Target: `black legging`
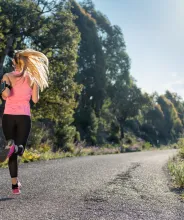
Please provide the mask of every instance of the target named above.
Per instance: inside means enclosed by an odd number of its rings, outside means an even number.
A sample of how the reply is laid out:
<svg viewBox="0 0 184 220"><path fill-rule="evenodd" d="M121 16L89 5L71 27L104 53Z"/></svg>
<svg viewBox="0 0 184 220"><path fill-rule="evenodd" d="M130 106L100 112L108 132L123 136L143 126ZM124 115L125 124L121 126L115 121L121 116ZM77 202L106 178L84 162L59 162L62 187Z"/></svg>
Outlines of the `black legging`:
<svg viewBox="0 0 184 220"><path fill-rule="evenodd" d="M2 120L2 126L4 135L6 140L8 140L13 139L16 145L23 145L24 149L26 149L25 148L30 131L31 127L31 121L30 116L24 115L12 115L4 114ZM9 164L9 169L11 178L16 178L18 175L18 159L17 161L18 156L15 154L13 154L9 159L8 166Z"/></svg>

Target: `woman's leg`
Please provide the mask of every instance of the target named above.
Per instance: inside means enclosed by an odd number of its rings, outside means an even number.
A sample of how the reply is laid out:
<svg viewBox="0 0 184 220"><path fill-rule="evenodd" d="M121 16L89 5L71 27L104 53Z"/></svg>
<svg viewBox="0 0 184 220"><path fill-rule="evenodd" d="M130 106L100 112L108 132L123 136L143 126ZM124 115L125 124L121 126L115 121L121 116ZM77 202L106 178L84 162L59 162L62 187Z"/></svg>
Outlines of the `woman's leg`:
<svg viewBox="0 0 184 220"><path fill-rule="evenodd" d="M17 154L13 154L9 159L8 163L10 174L12 180L12 184L14 185L17 184L18 170L18 156Z"/></svg>
<svg viewBox="0 0 184 220"><path fill-rule="evenodd" d="M17 115L16 118L16 131L15 140L14 138L15 143L17 146L21 145L25 148L23 149L25 150L26 145L29 135L31 128L31 121L30 116L22 115Z"/></svg>
<svg viewBox="0 0 184 220"><path fill-rule="evenodd" d="M8 140L12 139L14 140L16 145L23 145L24 149L26 149L25 148L30 131L31 127L31 121L29 116L21 115L3 115L2 123L3 131L4 135L7 141ZM9 159L8 165L9 167L10 175L12 180L12 184L15 185L17 184L18 170L18 156L17 154L13 154Z"/></svg>
<svg viewBox="0 0 184 220"><path fill-rule="evenodd" d="M13 115L8 115L4 114L2 120L2 126L4 135L6 140L10 140L11 139L15 140L15 128L16 130L15 121L15 116ZM14 186L17 182L17 171L18 167L17 156L18 155L14 154L9 158L8 166L9 166L10 175L12 179L12 184L14 184Z"/></svg>
<svg viewBox="0 0 184 220"><path fill-rule="evenodd" d="M14 142L15 140L15 145L20 146L18 145L22 145L24 148L25 149L28 137L30 132L31 126L31 121L30 116L22 115L16 115L15 118L15 123L16 127L15 134ZM12 183L13 185L17 183L18 171L18 162L17 160L18 156L19 155L15 154L9 159L9 166L11 171ZM15 163L16 160L16 165ZM23 155L23 152L22 153Z"/></svg>
<svg viewBox="0 0 184 220"><path fill-rule="evenodd" d="M16 145L23 145L24 149L26 149L25 148L30 131L31 127L31 120L29 116L23 115L3 115L2 124L4 136L5 136L6 140L12 139L14 140ZM10 175L12 179L12 183L14 186L17 182L18 172L18 158L17 154L13 154L9 159L8 166L9 164L9 166Z"/></svg>

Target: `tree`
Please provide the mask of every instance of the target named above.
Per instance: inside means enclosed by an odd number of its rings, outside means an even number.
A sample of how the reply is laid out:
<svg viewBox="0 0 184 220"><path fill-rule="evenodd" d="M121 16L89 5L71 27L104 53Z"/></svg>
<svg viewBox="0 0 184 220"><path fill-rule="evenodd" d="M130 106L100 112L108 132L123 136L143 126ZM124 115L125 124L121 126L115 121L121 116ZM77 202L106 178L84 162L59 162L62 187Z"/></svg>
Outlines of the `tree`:
<svg viewBox="0 0 184 220"><path fill-rule="evenodd" d="M0 39L1 43L0 52L0 74L2 77L3 71L3 64L6 56L12 49L25 47L29 45L29 38L31 34L36 33L41 29L43 25L47 20L45 14L54 10L56 6L56 0L49 3L45 0L16 0L18 1L12 0L0 0Z"/></svg>
<svg viewBox="0 0 184 220"><path fill-rule="evenodd" d="M140 90L135 84L131 84L133 85L129 87L125 85L125 86L120 85L117 83L116 82L117 88L115 86L115 91L113 91L112 103L113 111L117 118L120 124L121 130L121 136L123 139L123 126L125 122L128 118L132 118L138 115L140 111L145 105L149 105L150 100L148 95L147 94L143 95Z"/></svg>
<svg viewBox="0 0 184 220"><path fill-rule="evenodd" d="M158 105L157 103L154 108L149 111L148 112L146 116L146 117L148 124L152 125L156 132L156 138L162 143L167 144L169 140L170 141L176 141L176 140L182 132L182 123L172 102L162 95L158 97L157 101Z"/></svg>
<svg viewBox="0 0 184 220"><path fill-rule="evenodd" d="M171 93L170 91L166 91L165 96L168 99L172 102L177 112L178 116L182 122L183 126L184 124L184 113L183 115L184 109L184 103L181 97L177 95L179 94L175 93Z"/></svg>
<svg viewBox="0 0 184 220"><path fill-rule="evenodd" d="M63 147L67 143L73 141L76 133L76 128L72 125L74 120L73 116L76 106L77 108L76 95L79 95L81 87L74 81L74 77L77 71L77 64L76 64L78 45L80 40L80 36L78 30L75 25L73 16L68 5L65 0L59 2L53 1L50 3L44 0L37 0L31 1L21 0L15 1L11 0L5 1L0 0L0 4L2 12L0 15L0 21L1 27L0 32L3 37L3 40L1 44L1 53L0 55L2 62L9 49L24 49L26 46L40 51L47 55L49 59L49 69L50 73L49 78L49 88L44 91L38 104L33 105L32 116L34 123L40 121L45 123L48 130L51 130L51 138L57 147ZM7 44L7 39L9 36L13 36L11 45Z"/></svg>
<svg viewBox="0 0 184 220"><path fill-rule="evenodd" d="M43 119L52 122L52 126L55 131L56 136L55 140L57 147L63 147L67 143L73 141L76 133L76 128L72 125L74 120L73 116L76 106L77 108L76 95L79 95L81 88L74 80L75 75L77 71L76 58L77 60L77 52L80 36L78 31L74 23L74 17L70 11L70 7L63 6L62 2L58 6L56 11L49 18L43 27L42 31L32 36L32 47L38 49L42 51L48 56L50 63L50 77L49 88L43 92L39 103L34 107L33 114L35 119Z"/></svg>
<svg viewBox="0 0 184 220"><path fill-rule="evenodd" d="M95 123L91 121L91 115L94 114L98 117L100 116L100 112L105 98L106 85L105 72L105 63L104 56L101 43L98 37L96 22L81 6L74 1L71 1L71 9L72 13L76 16L75 23L78 28L81 35L81 41L79 45L78 58L77 63L78 61L78 72L76 75L76 81L84 86L82 90L81 95L78 100L79 101L79 105L76 111L75 116L75 124L77 128L80 132L83 138L85 138L90 135L88 127Z"/></svg>

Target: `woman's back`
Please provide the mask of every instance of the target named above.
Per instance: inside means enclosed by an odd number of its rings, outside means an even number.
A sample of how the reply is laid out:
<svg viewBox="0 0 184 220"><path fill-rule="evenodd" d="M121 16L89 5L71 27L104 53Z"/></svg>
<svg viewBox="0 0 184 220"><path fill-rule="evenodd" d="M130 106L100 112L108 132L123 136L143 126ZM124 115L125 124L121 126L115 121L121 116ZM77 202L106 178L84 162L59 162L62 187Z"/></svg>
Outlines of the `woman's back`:
<svg viewBox="0 0 184 220"><path fill-rule="evenodd" d="M4 113L5 114L24 115L30 115L30 106L29 102L31 98L32 93L32 89L30 86L30 80L28 75L24 76L16 76L17 72L13 72L13 73L8 74L8 76L11 82L12 88L10 92L10 96L6 98L6 101Z"/></svg>

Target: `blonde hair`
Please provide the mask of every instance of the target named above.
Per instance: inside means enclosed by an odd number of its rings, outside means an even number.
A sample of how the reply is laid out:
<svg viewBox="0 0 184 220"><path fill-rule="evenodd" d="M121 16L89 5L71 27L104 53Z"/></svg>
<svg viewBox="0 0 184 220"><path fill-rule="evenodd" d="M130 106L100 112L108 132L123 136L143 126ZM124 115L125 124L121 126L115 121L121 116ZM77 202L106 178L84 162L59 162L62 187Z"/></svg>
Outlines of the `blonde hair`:
<svg viewBox="0 0 184 220"><path fill-rule="evenodd" d="M14 59L16 63L16 68L17 68L21 71L22 75L25 75L25 73L28 73L33 84L35 81L43 92L44 87L45 88L48 87L48 76L49 72L48 68L49 62L47 57L42 53L38 51L36 51L32 49L24 49L26 50L21 50L15 51L15 54Z"/></svg>

